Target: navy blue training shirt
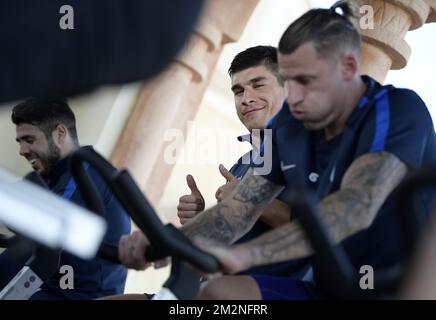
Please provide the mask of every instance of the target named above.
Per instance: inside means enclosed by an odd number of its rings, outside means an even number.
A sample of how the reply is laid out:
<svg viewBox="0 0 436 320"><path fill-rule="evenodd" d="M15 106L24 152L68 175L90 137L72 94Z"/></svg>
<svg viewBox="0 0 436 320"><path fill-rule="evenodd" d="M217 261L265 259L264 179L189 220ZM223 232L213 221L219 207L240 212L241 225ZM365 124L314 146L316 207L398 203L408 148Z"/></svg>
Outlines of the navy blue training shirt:
<svg viewBox="0 0 436 320"><path fill-rule="evenodd" d="M342 134L331 141L327 141L328 146L320 144L319 133L306 130L300 122L293 118L286 103L278 114L270 121L268 128L272 129L272 171L264 176L275 184L284 185L288 190L295 191L308 190L313 192L315 200L319 201L339 189L343 176L354 160L365 154L375 152L388 152L394 155L411 169L417 169L423 165L436 165L436 138L432 120L425 104L415 92L405 89L399 89L392 86L382 86L370 77L362 76L363 81L367 84L367 91L353 111ZM400 261L401 251L393 209L394 199L392 195L386 200L370 227L345 239L342 243L353 264L357 270L363 265L371 265L376 273L378 268L390 266ZM325 285L328 277L314 264L314 275L318 288L327 295L334 296L334 287ZM425 209L420 214L426 215Z"/></svg>
<svg viewBox="0 0 436 320"><path fill-rule="evenodd" d="M102 259L97 257L91 260L84 260L65 252L61 252L60 265L69 265L73 267L74 273L74 289L61 289L59 285L60 278L65 275L58 272L53 275L50 280L42 285L42 292L37 292L31 299L93 299L104 296L118 294L122 294L124 290L127 273L127 269L123 266ZM108 225L108 229L104 238L104 242L117 246L122 235L129 234L131 226L130 219L98 173L91 166L87 170L95 184L101 195L104 203L105 211L105 219ZM52 191L60 196L64 197L85 208L84 202L74 183L72 183L72 177L68 170L68 160L64 159L57 163L54 169L47 175L43 177Z"/></svg>

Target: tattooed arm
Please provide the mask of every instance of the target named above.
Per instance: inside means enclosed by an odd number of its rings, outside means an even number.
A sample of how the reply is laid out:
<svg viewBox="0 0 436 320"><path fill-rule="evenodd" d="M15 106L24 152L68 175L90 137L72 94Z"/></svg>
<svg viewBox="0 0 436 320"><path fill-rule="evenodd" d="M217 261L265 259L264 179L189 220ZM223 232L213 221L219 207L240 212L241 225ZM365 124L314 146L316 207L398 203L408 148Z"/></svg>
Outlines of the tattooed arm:
<svg viewBox="0 0 436 320"><path fill-rule="evenodd" d="M215 206L199 214L181 229L187 236L192 238L199 236L205 239L230 244L238 239L248 231L259 217L264 209L285 187L275 185L259 175L254 175L251 168L229 196Z"/></svg>
<svg viewBox="0 0 436 320"><path fill-rule="evenodd" d="M370 226L380 208L388 196L400 182L407 172L406 166L396 157L388 152L366 154L355 160L347 171L342 181L340 190L323 199L319 205L319 213L324 219L330 234L335 242L339 242L351 235ZM231 249L231 254L222 248L217 247L209 250L219 256L227 272L236 272L253 266L289 260L309 256L312 252L310 245L299 225L295 223L289 223L265 234L245 244L238 245Z"/></svg>
<svg viewBox="0 0 436 320"><path fill-rule="evenodd" d="M186 224L181 229L189 238L201 237L202 241L211 241L215 244L229 244L235 241L248 231L261 214L263 210L273 198L274 198L285 188L276 185L270 182L266 179L258 175L254 175L252 170L249 170L243 179L228 197L215 206L207 210L200 213ZM125 266L139 270L147 268L150 264L145 258L146 247L150 243L143 233L139 231L135 231L130 235L126 235L121 238L119 244L119 256L120 260ZM156 264L163 266L166 261L160 261Z"/></svg>
<svg viewBox="0 0 436 320"><path fill-rule="evenodd" d="M264 210L260 218L264 222L270 226L274 228L281 226L291 221L291 212L289 206L285 203L279 200L274 199Z"/></svg>

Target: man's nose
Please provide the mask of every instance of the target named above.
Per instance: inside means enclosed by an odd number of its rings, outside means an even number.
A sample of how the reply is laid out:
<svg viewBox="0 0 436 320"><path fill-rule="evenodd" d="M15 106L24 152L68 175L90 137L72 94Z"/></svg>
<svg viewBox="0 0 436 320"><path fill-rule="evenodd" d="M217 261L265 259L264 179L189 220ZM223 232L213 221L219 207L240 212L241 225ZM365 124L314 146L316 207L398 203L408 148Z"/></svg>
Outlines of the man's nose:
<svg viewBox="0 0 436 320"><path fill-rule="evenodd" d="M256 97L255 94L251 88L248 88L244 90L243 100L243 104L245 105L249 105L249 104L254 102L256 101Z"/></svg>
<svg viewBox="0 0 436 320"><path fill-rule="evenodd" d="M30 149L28 145L24 143L21 143L20 145L19 154L24 157L30 153Z"/></svg>
<svg viewBox="0 0 436 320"><path fill-rule="evenodd" d="M296 105L302 101L304 100L304 95L305 95L303 87L293 81L289 81L287 82L288 100L288 104L291 105Z"/></svg>

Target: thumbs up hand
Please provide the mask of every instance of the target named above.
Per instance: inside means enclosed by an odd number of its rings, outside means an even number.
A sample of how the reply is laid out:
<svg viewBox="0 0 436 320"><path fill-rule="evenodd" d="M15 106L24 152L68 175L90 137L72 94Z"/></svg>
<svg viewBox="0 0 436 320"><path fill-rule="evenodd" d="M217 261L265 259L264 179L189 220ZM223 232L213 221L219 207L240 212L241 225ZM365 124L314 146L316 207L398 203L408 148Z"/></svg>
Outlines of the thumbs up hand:
<svg viewBox="0 0 436 320"><path fill-rule="evenodd" d="M215 196L218 202L220 202L230 195L230 194L234 189L240 181L227 170L224 166L224 165L220 164L219 166L219 170L222 176L226 179L226 183L217 189Z"/></svg>
<svg viewBox="0 0 436 320"><path fill-rule="evenodd" d="M185 224L199 213L204 210L205 206L205 202L203 197L197 186L195 181L192 175L187 175L186 180L187 184L191 191L191 194L183 196L179 198L179 203L177 207L178 211L177 214L180 220L180 222L183 226Z"/></svg>

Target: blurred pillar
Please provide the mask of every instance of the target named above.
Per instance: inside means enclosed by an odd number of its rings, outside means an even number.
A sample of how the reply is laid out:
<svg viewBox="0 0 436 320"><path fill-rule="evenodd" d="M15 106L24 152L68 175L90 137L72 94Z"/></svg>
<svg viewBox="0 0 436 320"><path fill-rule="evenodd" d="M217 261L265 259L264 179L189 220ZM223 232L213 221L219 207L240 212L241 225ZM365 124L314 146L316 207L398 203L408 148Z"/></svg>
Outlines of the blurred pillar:
<svg viewBox="0 0 436 320"><path fill-rule="evenodd" d="M409 300L436 300L436 278L434 275L436 268L436 213L434 210L428 222L422 235L418 242L417 248L412 256L411 265L407 265L405 281L401 285L399 298Z"/></svg>
<svg viewBox="0 0 436 320"><path fill-rule="evenodd" d="M363 43L362 48L362 73L371 76L383 84L389 69L397 70L406 66L411 54L411 48L404 39L407 32L421 27L425 22L436 22L436 0L358 0L359 5L368 5L373 8L374 16L374 29L365 29L361 27L361 31Z"/></svg>
<svg viewBox="0 0 436 320"><path fill-rule="evenodd" d="M164 161L164 152L169 143L163 139L168 129L178 129L186 137L187 133L186 122L195 118L202 98L209 83L219 57L226 43L237 41L242 33L259 0L209 0L201 19L184 50L174 62L160 75L144 84L133 111L117 144L110 159L116 166L128 168L139 185L146 194L153 204L157 204L169 178L174 164Z"/></svg>

